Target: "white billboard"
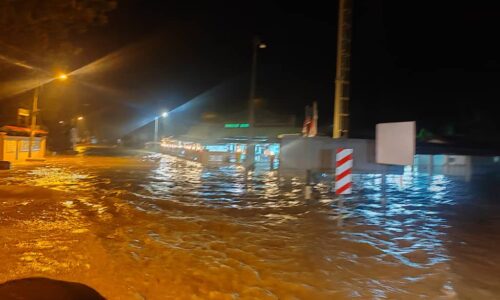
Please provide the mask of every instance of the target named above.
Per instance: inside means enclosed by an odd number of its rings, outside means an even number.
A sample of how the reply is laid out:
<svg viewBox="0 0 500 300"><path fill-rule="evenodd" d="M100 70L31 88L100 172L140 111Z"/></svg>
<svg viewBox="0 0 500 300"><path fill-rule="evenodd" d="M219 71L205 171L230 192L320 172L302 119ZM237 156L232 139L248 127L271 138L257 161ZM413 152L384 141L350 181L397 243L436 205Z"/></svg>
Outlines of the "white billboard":
<svg viewBox="0 0 500 300"><path fill-rule="evenodd" d="M381 123L376 125L376 162L381 164L402 165L413 165L414 155L415 155L416 137L416 123L412 121L410 122Z"/></svg>

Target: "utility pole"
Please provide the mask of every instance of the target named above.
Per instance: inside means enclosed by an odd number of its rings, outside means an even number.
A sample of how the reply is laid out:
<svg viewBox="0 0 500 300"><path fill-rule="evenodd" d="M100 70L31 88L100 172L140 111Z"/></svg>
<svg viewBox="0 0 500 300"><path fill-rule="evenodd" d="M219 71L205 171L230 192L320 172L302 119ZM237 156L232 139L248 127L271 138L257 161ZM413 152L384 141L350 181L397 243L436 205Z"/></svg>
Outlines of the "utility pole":
<svg viewBox="0 0 500 300"><path fill-rule="evenodd" d="M56 79L63 81L67 79L68 75L61 73L56 77L49 80L43 83L39 80L37 85L34 90L33 101L31 116L30 136L29 141L28 158L32 158L33 147L36 128L37 126L37 116L39 112L38 107L38 103L40 91L44 84L48 83Z"/></svg>
<svg viewBox="0 0 500 300"><path fill-rule="evenodd" d="M347 137L349 132L349 105L350 95L349 91L350 87L350 80L349 82L350 72L351 44L352 20L352 0L339 0L338 24L337 43L336 75L335 84L334 120L333 125L333 138Z"/></svg>
<svg viewBox="0 0 500 300"><path fill-rule="evenodd" d="M28 158L32 158L32 154L36 127L38 110L38 102L40 86L38 86L34 89L33 102L31 116L30 136L29 141Z"/></svg>

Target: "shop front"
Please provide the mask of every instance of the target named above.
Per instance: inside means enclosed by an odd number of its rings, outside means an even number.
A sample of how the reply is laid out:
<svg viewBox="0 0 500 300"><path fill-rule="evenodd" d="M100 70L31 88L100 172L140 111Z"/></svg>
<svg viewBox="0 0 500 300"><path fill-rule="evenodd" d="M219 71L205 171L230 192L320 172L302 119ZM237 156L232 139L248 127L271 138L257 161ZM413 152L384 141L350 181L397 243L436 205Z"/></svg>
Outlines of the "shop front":
<svg viewBox="0 0 500 300"><path fill-rule="evenodd" d="M24 161L29 158L29 152L30 138L23 136L10 136L3 132L0 132L0 161L10 161L8 162ZM46 152L46 136L40 137L34 137L32 145L31 158L34 159L44 159Z"/></svg>

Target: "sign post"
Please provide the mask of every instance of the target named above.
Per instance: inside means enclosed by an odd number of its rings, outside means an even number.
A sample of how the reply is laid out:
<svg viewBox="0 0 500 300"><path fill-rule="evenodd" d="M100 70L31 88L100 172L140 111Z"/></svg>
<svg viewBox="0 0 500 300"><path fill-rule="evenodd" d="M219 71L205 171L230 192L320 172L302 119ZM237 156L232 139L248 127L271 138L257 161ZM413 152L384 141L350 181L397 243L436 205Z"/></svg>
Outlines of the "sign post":
<svg viewBox="0 0 500 300"><path fill-rule="evenodd" d="M399 165L413 165L416 145L416 124L413 120L412 122L381 123L376 125L376 162L380 164Z"/></svg>
<svg viewBox="0 0 500 300"><path fill-rule="evenodd" d="M21 126L25 126L27 127L29 123L28 119L30 115L30 110L22 108L18 108L17 116L18 124L16 125Z"/></svg>
<svg viewBox="0 0 500 300"><path fill-rule="evenodd" d="M411 121L409 122L404 122L382 123L376 125L376 162L380 164L397 165L413 165L416 145L416 121ZM385 206L386 200L386 191L385 187L386 183L386 172L384 169L382 176L382 201Z"/></svg>

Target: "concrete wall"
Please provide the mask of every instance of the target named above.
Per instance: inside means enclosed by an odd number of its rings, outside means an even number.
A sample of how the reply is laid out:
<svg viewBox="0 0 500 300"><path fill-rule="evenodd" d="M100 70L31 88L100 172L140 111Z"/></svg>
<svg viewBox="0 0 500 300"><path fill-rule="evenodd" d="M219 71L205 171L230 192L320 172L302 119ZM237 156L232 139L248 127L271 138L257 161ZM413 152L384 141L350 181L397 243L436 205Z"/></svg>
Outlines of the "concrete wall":
<svg viewBox="0 0 500 300"><path fill-rule="evenodd" d="M439 154L437 155L415 155L414 162L414 170L420 173L434 175L443 175L459 177L463 177L468 180L472 176L479 175L500 174L500 157L496 156L477 156L455 155Z"/></svg>
<svg viewBox="0 0 500 300"><path fill-rule="evenodd" d="M19 161L23 161L28 158L29 144L29 137L12 136L8 136L4 133L0 133L0 160L8 161L12 162ZM32 158L41 158L45 157L46 151L46 137L35 137L33 144Z"/></svg>
<svg viewBox="0 0 500 300"><path fill-rule="evenodd" d="M321 137L307 138L296 136L285 137L282 139L280 153L280 165L279 170L281 175L297 175L304 174L306 170L311 170L314 172L334 172L336 163L335 158L336 152L338 148L349 148L353 149L353 173L376 173L401 174L404 167L375 164L375 143L373 140L359 139L334 139L327 137Z"/></svg>

